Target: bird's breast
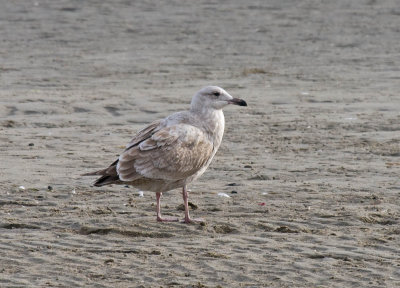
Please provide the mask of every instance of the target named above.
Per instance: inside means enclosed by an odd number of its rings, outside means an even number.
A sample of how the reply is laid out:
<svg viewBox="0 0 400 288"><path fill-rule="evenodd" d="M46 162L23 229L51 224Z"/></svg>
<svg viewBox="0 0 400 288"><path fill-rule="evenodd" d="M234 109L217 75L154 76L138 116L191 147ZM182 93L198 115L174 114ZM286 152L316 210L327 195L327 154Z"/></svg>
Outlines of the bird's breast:
<svg viewBox="0 0 400 288"><path fill-rule="evenodd" d="M221 144L224 132L225 121L223 112L221 111L223 110L217 110L214 116L215 120L213 122L212 129L213 130L211 135L213 136L214 149L217 150Z"/></svg>

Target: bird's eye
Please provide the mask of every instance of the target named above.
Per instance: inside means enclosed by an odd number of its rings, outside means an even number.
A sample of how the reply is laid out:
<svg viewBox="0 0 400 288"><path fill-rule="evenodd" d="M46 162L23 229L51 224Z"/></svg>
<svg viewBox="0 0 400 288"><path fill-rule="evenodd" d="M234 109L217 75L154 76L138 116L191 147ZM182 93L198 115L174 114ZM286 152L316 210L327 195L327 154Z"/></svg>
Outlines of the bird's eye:
<svg viewBox="0 0 400 288"><path fill-rule="evenodd" d="M217 97L220 96L220 92L216 91L212 93L214 94L213 95Z"/></svg>

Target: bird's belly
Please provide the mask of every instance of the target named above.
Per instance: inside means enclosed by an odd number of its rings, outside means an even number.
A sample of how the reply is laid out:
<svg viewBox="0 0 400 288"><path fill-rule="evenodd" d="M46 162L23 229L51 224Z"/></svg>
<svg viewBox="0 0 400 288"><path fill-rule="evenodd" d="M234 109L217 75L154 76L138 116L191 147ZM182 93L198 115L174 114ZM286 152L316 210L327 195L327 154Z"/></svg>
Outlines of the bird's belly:
<svg viewBox="0 0 400 288"><path fill-rule="evenodd" d="M185 184L188 184L194 181L200 177L205 172L209 165L209 163L206 165L194 174L186 179L185 182Z"/></svg>
<svg viewBox="0 0 400 288"><path fill-rule="evenodd" d="M164 192L181 187L183 187L183 186L185 182L184 180L179 180L169 181L171 180L156 179L143 178L130 182L126 182L126 184L131 185L141 190L155 192Z"/></svg>

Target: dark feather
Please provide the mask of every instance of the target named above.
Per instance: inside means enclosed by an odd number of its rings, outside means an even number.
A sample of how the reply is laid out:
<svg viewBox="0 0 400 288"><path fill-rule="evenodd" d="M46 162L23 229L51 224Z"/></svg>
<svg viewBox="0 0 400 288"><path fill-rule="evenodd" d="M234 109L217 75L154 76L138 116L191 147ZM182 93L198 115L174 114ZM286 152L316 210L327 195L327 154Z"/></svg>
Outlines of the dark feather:
<svg viewBox="0 0 400 288"><path fill-rule="evenodd" d="M83 176L88 176L101 175L101 177L94 182L94 186L100 187L109 184L116 184L120 182L119 177L116 170L116 167L119 160L118 159L112 163L108 168L100 170L94 172L90 172L82 175Z"/></svg>
<svg viewBox="0 0 400 288"><path fill-rule="evenodd" d="M104 175L95 181L93 185L97 187L99 187L110 184L116 184L120 182L118 175Z"/></svg>

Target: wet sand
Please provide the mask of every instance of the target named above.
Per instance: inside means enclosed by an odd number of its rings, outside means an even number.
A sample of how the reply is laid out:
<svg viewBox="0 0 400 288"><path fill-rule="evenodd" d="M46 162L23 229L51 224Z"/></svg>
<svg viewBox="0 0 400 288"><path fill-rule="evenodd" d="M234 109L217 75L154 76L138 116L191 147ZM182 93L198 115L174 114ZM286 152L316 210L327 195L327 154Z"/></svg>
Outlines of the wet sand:
<svg viewBox="0 0 400 288"><path fill-rule="evenodd" d="M4 1L0 14L0 148L0 287L400 287L399 177L400 173L400 70L399 38L400 10L396 1L309 1L227 2L196 1L196 6L171 0L157 5L148 2L113 1L107 4L100 1ZM232 95L245 99L250 107L227 107L225 138L210 168L199 180L191 185L192 216L205 218L204 225L186 225L179 223L158 223L155 219L155 194L145 191L142 198L136 189L120 186L96 188L91 186L92 180L78 176L112 163L134 133L151 121L189 107L191 96L205 85L219 85ZM175 190L165 194L162 201L163 214L183 217L181 191ZM225 193L231 197L220 197L217 193Z"/></svg>

